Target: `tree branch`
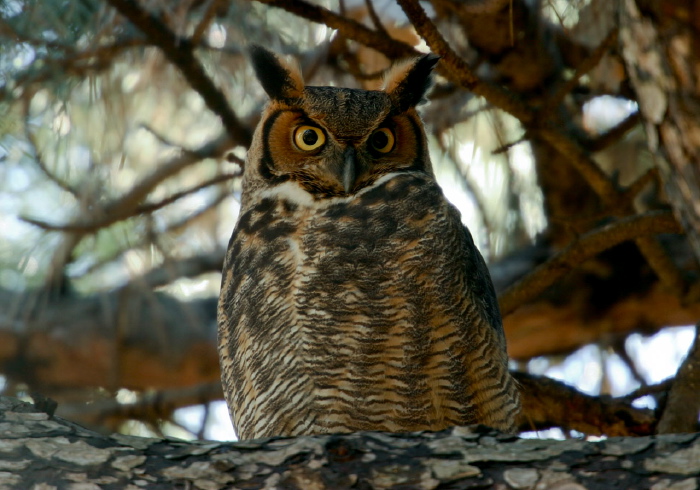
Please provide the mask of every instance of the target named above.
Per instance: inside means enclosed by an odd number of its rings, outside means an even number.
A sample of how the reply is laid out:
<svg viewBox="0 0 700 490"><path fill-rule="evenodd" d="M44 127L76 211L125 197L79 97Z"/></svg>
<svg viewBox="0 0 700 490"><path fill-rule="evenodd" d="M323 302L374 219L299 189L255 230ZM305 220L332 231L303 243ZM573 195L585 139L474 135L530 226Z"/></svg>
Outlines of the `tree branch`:
<svg viewBox="0 0 700 490"><path fill-rule="evenodd" d="M164 390L150 391L140 395L138 401L131 403L120 403L114 398L95 401L91 403L67 403L58 405L57 415L84 425L115 427L128 420L142 420L153 421L170 419L174 411L184 407L204 404L223 399L222 385L220 379L211 382L199 384L193 386Z"/></svg>
<svg viewBox="0 0 700 490"><path fill-rule="evenodd" d="M652 435L656 424L656 418L652 410L634 408L628 400L602 396L587 395L563 383L544 376L537 376L527 373L513 372L514 377L519 382L523 408L518 425L520 431L541 430L559 426L565 430L574 430L588 435L629 436Z"/></svg>
<svg viewBox="0 0 700 490"><path fill-rule="evenodd" d="M625 218L583 236L577 241L570 245L503 292L499 298L502 315L506 316L520 306L536 297L569 271L579 266L582 262L595 256L601 252L625 241L648 235L653 235L661 233L682 233L682 229L670 212L652 212L642 215Z"/></svg>
<svg viewBox="0 0 700 490"><path fill-rule="evenodd" d="M206 143L196 150L185 151L181 154L162 164L149 174L145 176L126 193L120 197L107 204L97 213L97 217L89 220L77 220L71 223L63 224L52 224L41 220L25 217L20 219L46 230L82 233L94 232L122 220L139 214L139 207L141 203L155 187L168 178L178 173L187 167L206 158L220 158L230 149L233 144L228 134L224 133L217 138Z"/></svg>
<svg viewBox="0 0 700 490"><path fill-rule="evenodd" d="M611 474L617 488L648 488L678 482L678 488L693 488L700 468L700 436L695 434L613 439L596 442L577 440L556 441L523 439L495 432L483 426L457 427L442 431L399 434L375 432L264 439L232 443L194 442L116 435L104 436L42 412L34 406L6 397L0 397L0 444L3 449L3 470L0 474L0 483L7 489L88 487L95 488L107 485L122 488L147 486L155 488L192 488L214 490L235 486L241 488L329 489L356 488L433 490L439 488L605 488L611 486Z"/></svg>
<svg viewBox="0 0 700 490"><path fill-rule="evenodd" d="M695 339L684 361L678 371L671 387L666 405L660 420L658 430L659 434L694 432L699 431L698 417L700 410L700 327L696 325Z"/></svg>
<svg viewBox="0 0 700 490"><path fill-rule="evenodd" d="M452 49L442 36L416 0L397 0L418 32L426 41L433 51L443 57L442 61L454 80L467 89L485 98L492 104L518 118L525 127L533 126L538 135L560 153L566 157L604 202L614 208L621 193L612 183L591 157L570 137L554 126L555 122L537 120L538 114L522 102L515 98L515 95L500 88L481 81L473 72L468 64L458 55ZM635 242L659 277L667 286L678 294L685 292L685 283L679 272L665 255L659 244L652 238L641 238Z"/></svg>
<svg viewBox="0 0 700 490"><path fill-rule="evenodd" d="M534 117L534 112L514 94L496 85L490 84L478 78L473 72L471 68L451 47L442 36L416 0L397 0L418 33L423 37L433 52L442 57L441 62L453 81L474 93L483 97L491 104L519 119L525 125L531 123Z"/></svg>
<svg viewBox="0 0 700 490"><path fill-rule="evenodd" d="M111 5L143 32L149 42L161 49L166 58L177 67L191 86L203 99L210 110L219 116L234 144L249 147L252 137L250 129L241 123L231 108L223 92L215 85L194 53L195 46L187 39L179 38L164 24L155 16L141 7L137 0L107 0Z"/></svg>
<svg viewBox="0 0 700 490"><path fill-rule="evenodd" d="M280 8L305 19L328 26L329 28L336 29L344 36L381 52L391 59L401 58L409 56L416 56L420 54L407 44L389 37L386 33L371 30L359 22L341 16L325 8L311 4L303 0L257 0L261 3Z"/></svg>

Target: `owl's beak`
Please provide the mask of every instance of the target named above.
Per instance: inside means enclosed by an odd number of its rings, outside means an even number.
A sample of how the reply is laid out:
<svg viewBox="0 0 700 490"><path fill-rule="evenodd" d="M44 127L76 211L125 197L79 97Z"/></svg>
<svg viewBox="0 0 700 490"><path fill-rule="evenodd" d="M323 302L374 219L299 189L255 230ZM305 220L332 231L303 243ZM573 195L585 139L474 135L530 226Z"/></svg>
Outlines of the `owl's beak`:
<svg viewBox="0 0 700 490"><path fill-rule="evenodd" d="M355 184L358 172L357 165L357 157L355 148L349 147L344 151L343 159L342 182L345 192L349 194Z"/></svg>

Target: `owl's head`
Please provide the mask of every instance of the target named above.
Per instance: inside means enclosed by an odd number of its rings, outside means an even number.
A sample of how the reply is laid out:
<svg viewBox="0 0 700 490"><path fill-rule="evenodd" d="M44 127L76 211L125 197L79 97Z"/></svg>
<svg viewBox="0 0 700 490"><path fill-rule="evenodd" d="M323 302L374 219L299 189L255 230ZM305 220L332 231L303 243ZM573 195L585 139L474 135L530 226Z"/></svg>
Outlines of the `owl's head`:
<svg viewBox="0 0 700 490"><path fill-rule="evenodd" d="M350 196L371 185L383 176L399 172L420 172L432 174L423 125L414 107L423 101L431 82L431 72L438 60L437 56L428 54L394 67L386 77L383 90L373 91L345 88L306 86L297 67L260 46L251 46L250 53L256 75L270 99L256 131L247 159L245 177L248 190L266 188L288 182L295 184L315 200L333 197Z"/></svg>

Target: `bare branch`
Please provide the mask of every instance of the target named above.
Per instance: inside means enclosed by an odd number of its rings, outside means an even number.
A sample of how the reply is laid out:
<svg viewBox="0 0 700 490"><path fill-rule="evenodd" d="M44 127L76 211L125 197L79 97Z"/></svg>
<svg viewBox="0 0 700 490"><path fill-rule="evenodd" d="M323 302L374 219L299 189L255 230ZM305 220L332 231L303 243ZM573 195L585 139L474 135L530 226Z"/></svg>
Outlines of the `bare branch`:
<svg viewBox="0 0 700 490"><path fill-rule="evenodd" d="M631 114L618 124L599 136L585 143L586 148L593 152L598 152L610 146L620 140L625 134L636 126L641 120L639 112L638 111Z"/></svg>
<svg viewBox="0 0 700 490"><path fill-rule="evenodd" d="M47 166L34 135L30 129L29 121L30 113L29 115L31 95L28 93L23 94L24 128L24 133L27 140L30 144L34 152L34 161L44 175L53 182L60 188L74 196L78 200L80 197L78 191L66 181L58 176L52 171Z"/></svg>
<svg viewBox="0 0 700 490"><path fill-rule="evenodd" d="M420 5L417 0L397 0L418 33L425 39L433 52L441 56L444 69L449 73L451 79L477 95L483 96L488 102L517 118L526 125L534 120L534 112L513 93L506 90L499 86L485 82L477 77L467 62L462 59L451 47L439 32Z"/></svg>
<svg viewBox="0 0 700 490"><path fill-rule="evenodd" d="M374 7L373 0L365 0L365 4L368 10L368 13L377 31L382 33L388 36L388 34L379 17Z"/></svg>
<svg viewBox="0 0 700 490"><path fill-rule="evenodd" d="M213 252L190 257L180 260L172 260L165 263L159 267L152 269L142 276L136 278L121 288L119 289L140 289L151 290L170 283L182 277L196 277L207 272L217 272L221 271L223 265L225 252L222 250L215 250Z"/></svg>
<svg viewBox="0 0 700 490"><path fill-rule="evenodd" d="M556 127L554 122L536 120L537 114L530 108L512 94L499 87L485 83L476 76L466 61L456 54L439 32L420 5L417 0L397 0L418 32L426 41L433 51L443 57L442 61L453 80L475 93L482 96L492 104L516 117L526 126L533 126L539 136L567 158L604 202L614 208L617 203L620 192L613 184L590 156L573 139ZM637 244L661 280L670 288L680 294L685 291L685 283L679 271L674 267L657 242L652 238L640 238Z"/></svg>
<svg viewBox="0 0 700 490"><path fill-rule="evenodd" d="M155 187L166 179L178 173L187 167L205 158L221 158L233 145L228 134L223 134L193 151L186 151L182 154L161 165L150 174L144 177L133 187L127 193L104 206L101 211L101 216L87 220L80 220L70 223L60 225L48 223L42 220L24 217L20 219L46 230L84 233L92 232L111 225L116 222L136 215L140 204Z"/></svg>
<svg viewBox="0 0 700 490"><path fill-rule="evenodd" d="M146 203L138 206L135 211L135 214L144 214L151 213L175 202L180 199L204 189L213 185L228 181L242 176L241 172L217 175L197 185L176 193L156 203Z"/></svg>
<svg viewBox="0 0 700 490"><path fill-rule="evenodd" d="M545 101L542 108L542 112L548 112L554 110L561 102L567 94L568 94L578 85L580 78L589 72L597 65L612 46L616 43L618 34L616 29L613 29L600 44L577 68L573 76L559 87L554 94Z"/></svg>
<svg viewBox="0 0 700 490"><path fill-rule="evenodd" d="M209 0L209 4L201 20L195 28L190 41L195 45L199 45L204 34L211 24L212 21L217 14L222 4L222 0Z"/></svg>
<svg viewBox="0 0 700 490"><path fill-rule="evenodd" d="M250 129L241 123L231 108L223 92L215 85L194 53L194 46L190 40L177 37L172 31L155 16L142 8L136 0L107 0L110 4L144 33L149 42L161 49L166 58L178 68L191 86L203 99L211 111L218 115L231 138L234 143L248 147L252 137Z"/></svg>
<svg viewBox="0 0 700 490"><path fill-rule="evenodd" d="M98 400L89 404L82 403L60 404L58 408L58 415L77 422L95 426L100 425L114 427L121 422L131 419L136 420L149 420L153 421L170 418L175 410L183 407L201 404L207 404L213 401L223 399L221 382L217 380L212 382L199 384L189 387L153 391L142 394L135 403L120 403L115 399Z"/></svg>
<svg viewBox="0 0 700 490"><path fill-rule="evenodd" d="M627 401L604 396L593 396L587 395L563 383L547 377L520 372L512 372L513 375L520 385L523 409L518 424L521 431L541 430L559 426L566 430L574 430L590 435L625 436L639 436L652 434L657 421L652 410L635 408Z"/></svg>
<svg viewBox="0 0 700 490"><path fill-rule="evenodd" d="M502 314L506 316L520 306L535 298L569 271L579 266L582 262L595 256L601 252L625 241L640 237L662 233L682 233L682 229L670 212L651 212L642 215L625 218L583 236L577 241L570 245L506 290L500 295L499 300Z"/></svg>

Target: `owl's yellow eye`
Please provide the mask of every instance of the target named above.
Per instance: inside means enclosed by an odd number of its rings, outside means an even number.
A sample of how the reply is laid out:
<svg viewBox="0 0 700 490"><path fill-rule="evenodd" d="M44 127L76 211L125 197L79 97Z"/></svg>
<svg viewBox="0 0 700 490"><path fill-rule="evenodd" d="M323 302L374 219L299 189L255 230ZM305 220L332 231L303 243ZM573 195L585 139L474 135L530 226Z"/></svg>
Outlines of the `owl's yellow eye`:
<svg viewBox="0 0 700 490"><path fill-rule="evenodd" d="M386 128L380 128L371 135L369 139L370 144L373 149L381 153L388 153L393 149L395 140L394 136L390 129Z"/></svg>
<svg viewBox="0 0 700 490"><path fill-rule="evenodd" d="M313 151L321 147L325 142L326 138L322 130L316 127L304 125L297 128L294 133L294 142L298 148L304 151Z"/></svg>

